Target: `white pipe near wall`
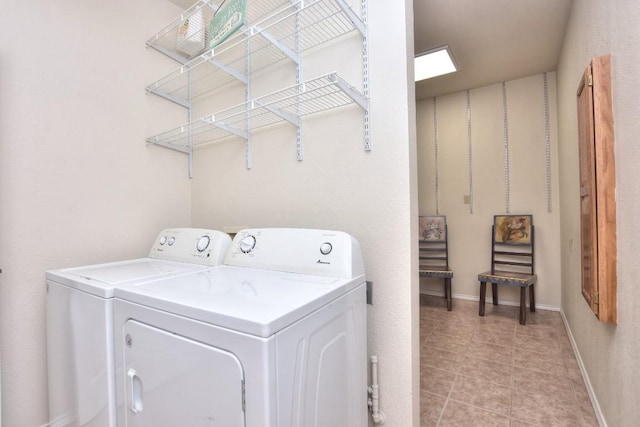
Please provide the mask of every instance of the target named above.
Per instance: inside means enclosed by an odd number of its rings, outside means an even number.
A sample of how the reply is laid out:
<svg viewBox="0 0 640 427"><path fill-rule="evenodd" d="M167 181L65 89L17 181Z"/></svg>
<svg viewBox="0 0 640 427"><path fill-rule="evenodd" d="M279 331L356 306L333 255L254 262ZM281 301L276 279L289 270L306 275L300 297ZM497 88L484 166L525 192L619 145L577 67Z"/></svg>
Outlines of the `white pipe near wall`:
<svg viewBox="0 0 640 427"><path fill-rule="evenodd" d="M384 424L385 420L384 414L379 410L379 396L378 373L378 360L377 356L373 355L371 357L371 385L369 388L370 397L369 400L369 407L371 411L372 420L376 424Z"/></svg>

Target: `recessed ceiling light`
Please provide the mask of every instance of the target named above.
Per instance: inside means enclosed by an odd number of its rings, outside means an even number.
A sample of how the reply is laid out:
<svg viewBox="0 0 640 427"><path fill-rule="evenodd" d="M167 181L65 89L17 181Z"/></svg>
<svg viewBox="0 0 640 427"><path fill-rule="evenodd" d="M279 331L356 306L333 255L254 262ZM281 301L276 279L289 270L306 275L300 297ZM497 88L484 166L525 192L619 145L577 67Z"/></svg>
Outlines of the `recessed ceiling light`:
<svg viewBox="0 0 640 427"><path fill-rule="evenodd" d="M416 57L414 61L415 69L415 81L418 81L458 71L451 56L448 46L443 46L423 53Z"/></svg>

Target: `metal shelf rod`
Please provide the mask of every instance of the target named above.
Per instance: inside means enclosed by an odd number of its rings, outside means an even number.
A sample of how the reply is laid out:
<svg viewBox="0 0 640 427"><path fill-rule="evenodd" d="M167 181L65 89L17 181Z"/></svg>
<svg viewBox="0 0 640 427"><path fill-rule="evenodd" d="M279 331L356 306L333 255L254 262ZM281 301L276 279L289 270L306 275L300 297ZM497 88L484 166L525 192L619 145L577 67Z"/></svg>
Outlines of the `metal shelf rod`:
<svg viewBox="0 0 640 427"><path fill-rule="evenodd" d="M335 73L327 75L296 85L281 90L202 118L155 136L147 138L147 142L158 144L182 145L179 141L194 137L193 146L233 135L244 139L248 138L251 130L275 124L284 120L296 126L300 125L300 117L306 115L328 110L354 103L364 110L369 103L366 99ZM213 125L219 131L207 137L199 138L204 134L210 132ZM247 122L247 117L251 118L251 129L242 129Z"/></svg>

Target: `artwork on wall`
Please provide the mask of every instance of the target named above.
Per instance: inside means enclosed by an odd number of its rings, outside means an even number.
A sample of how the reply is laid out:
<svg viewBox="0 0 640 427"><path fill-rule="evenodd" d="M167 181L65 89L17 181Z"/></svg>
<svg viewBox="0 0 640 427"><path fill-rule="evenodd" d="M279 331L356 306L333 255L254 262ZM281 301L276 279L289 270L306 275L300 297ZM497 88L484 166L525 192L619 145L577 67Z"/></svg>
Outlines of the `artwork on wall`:
<svg viewBox="0 0 640 427"><path fill-rule="evenodd" d="M496 243L519 244L531 244L531 237L532 215L494 215L494 239Z"/></svg>
<svg viewBox="0 0 640 427"><path fill-rule="evenodd" d="M446 240L446 216L419 216L419 239L421 240L438 242Z"/></svg>

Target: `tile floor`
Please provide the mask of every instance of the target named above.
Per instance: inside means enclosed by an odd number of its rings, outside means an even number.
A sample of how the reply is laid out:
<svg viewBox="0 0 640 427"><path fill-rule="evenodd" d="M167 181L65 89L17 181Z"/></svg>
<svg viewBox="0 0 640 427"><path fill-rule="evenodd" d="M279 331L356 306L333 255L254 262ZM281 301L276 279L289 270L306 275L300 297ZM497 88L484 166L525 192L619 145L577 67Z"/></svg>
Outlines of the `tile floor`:
<svg viewBox="0 0 640 427"><path fill-rule="evenodd" d="M518 323L518 307L487 304L485 317L478 316L478 302L454 299L452 312L447 312L445 298L422 295L420 302L421 387L421 427L465 426L472 427L493 426L516 427L538 426L597 427L598 423L559 312L546 311L528 312L526 326Z"/></svg>

